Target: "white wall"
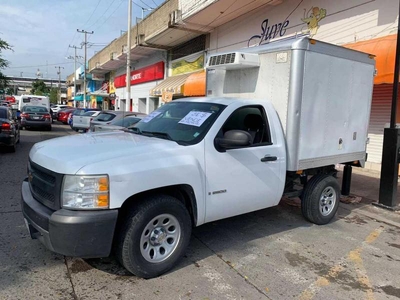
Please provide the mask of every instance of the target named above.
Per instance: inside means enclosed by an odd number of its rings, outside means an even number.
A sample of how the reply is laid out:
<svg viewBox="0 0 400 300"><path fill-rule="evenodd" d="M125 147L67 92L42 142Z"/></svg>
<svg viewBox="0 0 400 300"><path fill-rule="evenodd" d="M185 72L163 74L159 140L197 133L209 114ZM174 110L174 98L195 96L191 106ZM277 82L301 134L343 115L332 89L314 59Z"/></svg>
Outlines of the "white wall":
<svg viewBox="0 0 400 300"><path fill-rule="evenodd" d="M326 17L319 21L319 28L313 38L336 44L344 44L356 41L369 39L397 33L398 0L337 0L333 1L325 0L305 0L296 8L300 1L286 0L281 4L273 7L267 6L242 16L215 29L210 35L210 53L230 51L239 49L248 46L248 41L252 36L261 34L262 30L261 26L263 21L267 19L269 27L275 24L283 23L287 19L289 22L284 36L294 35L307 31L307 25L301 20L308 11L313 7L321 8L326 10Z"/></svg>
<svg viewBox="0 0 400 300"><path fill-rule="evenodd" d="M138 98L149 98L150 90L160 83L163 79L150 82L134 85L131 86L131 99L133 100L132 111L139 111L139 107L138 102ZM165 51L158 51L148 58L144 58L139 61L132 61L132 71L137 70L142 68L156 63L161 61L165 61L165 68L167 68L166 58L167 56ZM126 87L122 88L117 88L115 93L118 99L126 99ZM126 66L117 69L115 77L126 74ZM147 107L145 111L141 111L139 112L148 113L149 107ZM121 111L124 107L119 106ZM118 105L116 105L116 109L118 109ZM146 102L149 103L148 99Z"/></svg>

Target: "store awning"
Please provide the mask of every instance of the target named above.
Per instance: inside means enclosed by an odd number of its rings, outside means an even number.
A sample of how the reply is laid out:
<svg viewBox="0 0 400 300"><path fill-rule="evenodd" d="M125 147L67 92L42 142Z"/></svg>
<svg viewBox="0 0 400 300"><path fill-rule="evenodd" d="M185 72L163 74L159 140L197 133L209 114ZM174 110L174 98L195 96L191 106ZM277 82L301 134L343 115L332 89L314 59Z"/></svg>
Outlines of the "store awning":
<svg viewBox="0 0 400 300"><path fill-rule="evenodd" d="M377 74L374 79L374 84L393 83L394 77L394 69L396 50L397 35L395 34L365 41L362 41L350 44L343 45L344 47L375 55Z"/></svg>
<svg viewBox="0 0 400 300"><path fill-rule="evenodd" d="M184 94L184 85L186 81L186 79L192 74L181 74L183 75L178 75L170 77L169 77L164 80L159 84L157 86L150 90L150 95L153 96L160 96L165 92L169 92L173 94Z"/></svg>
<svg viewBox="0 0 400 300"><path fill-rule="evenodd" d="M206 90L206 73L203 69L203 71L191 74L186 80L185 82L184 89L184 96L205 96Z"/></svg>
<svg viewBox="0 0 400 300"><path fill-rule="evenodd" d="M92 96L107 97L109 96L109 93L105 92L107 91L101 90L97 90L93 92L88 93Z"/></svg>

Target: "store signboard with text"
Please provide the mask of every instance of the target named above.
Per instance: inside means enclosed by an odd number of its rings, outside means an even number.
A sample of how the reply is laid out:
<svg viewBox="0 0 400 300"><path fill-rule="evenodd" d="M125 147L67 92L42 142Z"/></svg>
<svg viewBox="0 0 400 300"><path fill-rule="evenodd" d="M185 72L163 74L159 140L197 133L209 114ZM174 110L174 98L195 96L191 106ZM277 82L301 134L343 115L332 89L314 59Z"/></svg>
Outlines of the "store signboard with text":
<svg viewBox="0 0 400 300"><path fill-rule="evenodd" d="M140 69L132 71L130 75L131 85L134 85L143 83L157 80L164 79L164 62L162 61L157 63L156 63ZM126 74L114 77L114 84L115 88L126 87Z"/></svg>

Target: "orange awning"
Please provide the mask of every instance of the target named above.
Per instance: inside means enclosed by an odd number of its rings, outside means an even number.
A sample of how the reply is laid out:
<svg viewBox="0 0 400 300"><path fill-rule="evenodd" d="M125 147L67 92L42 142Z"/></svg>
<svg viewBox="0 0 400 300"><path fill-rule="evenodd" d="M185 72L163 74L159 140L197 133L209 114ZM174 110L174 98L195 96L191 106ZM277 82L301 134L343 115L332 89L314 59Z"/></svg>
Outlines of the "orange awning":
<svg viewBox="0 0 400 300"><path fill-rule="evenodd" d="M374 79L374 84L393 83L394 79L394 67L396 51L397 34L382 37L365 41L362 41L350 44L343 45L344 47L375 55L377 74Z"/></svg>
<svg viewBox="0 0 400 300"><path fill-rule="evenodd" d="M184 96L205 96L206 88L206 74L204 70L203 71L191 74L186 80L185 82L184 91Z"/></svg>

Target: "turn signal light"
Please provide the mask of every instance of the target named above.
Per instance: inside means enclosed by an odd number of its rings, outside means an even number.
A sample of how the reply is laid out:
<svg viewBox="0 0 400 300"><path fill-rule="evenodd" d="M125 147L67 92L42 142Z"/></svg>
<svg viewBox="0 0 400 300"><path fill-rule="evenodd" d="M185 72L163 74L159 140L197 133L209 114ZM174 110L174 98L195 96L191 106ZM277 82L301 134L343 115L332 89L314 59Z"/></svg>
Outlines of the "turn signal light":
<svg viewBox="0 0 400 300"><path fill-rule="evenodd" d="M108 207L109 203L109 195L107 194L100 194L98 195L97 196L97 207Z"/></svg>

